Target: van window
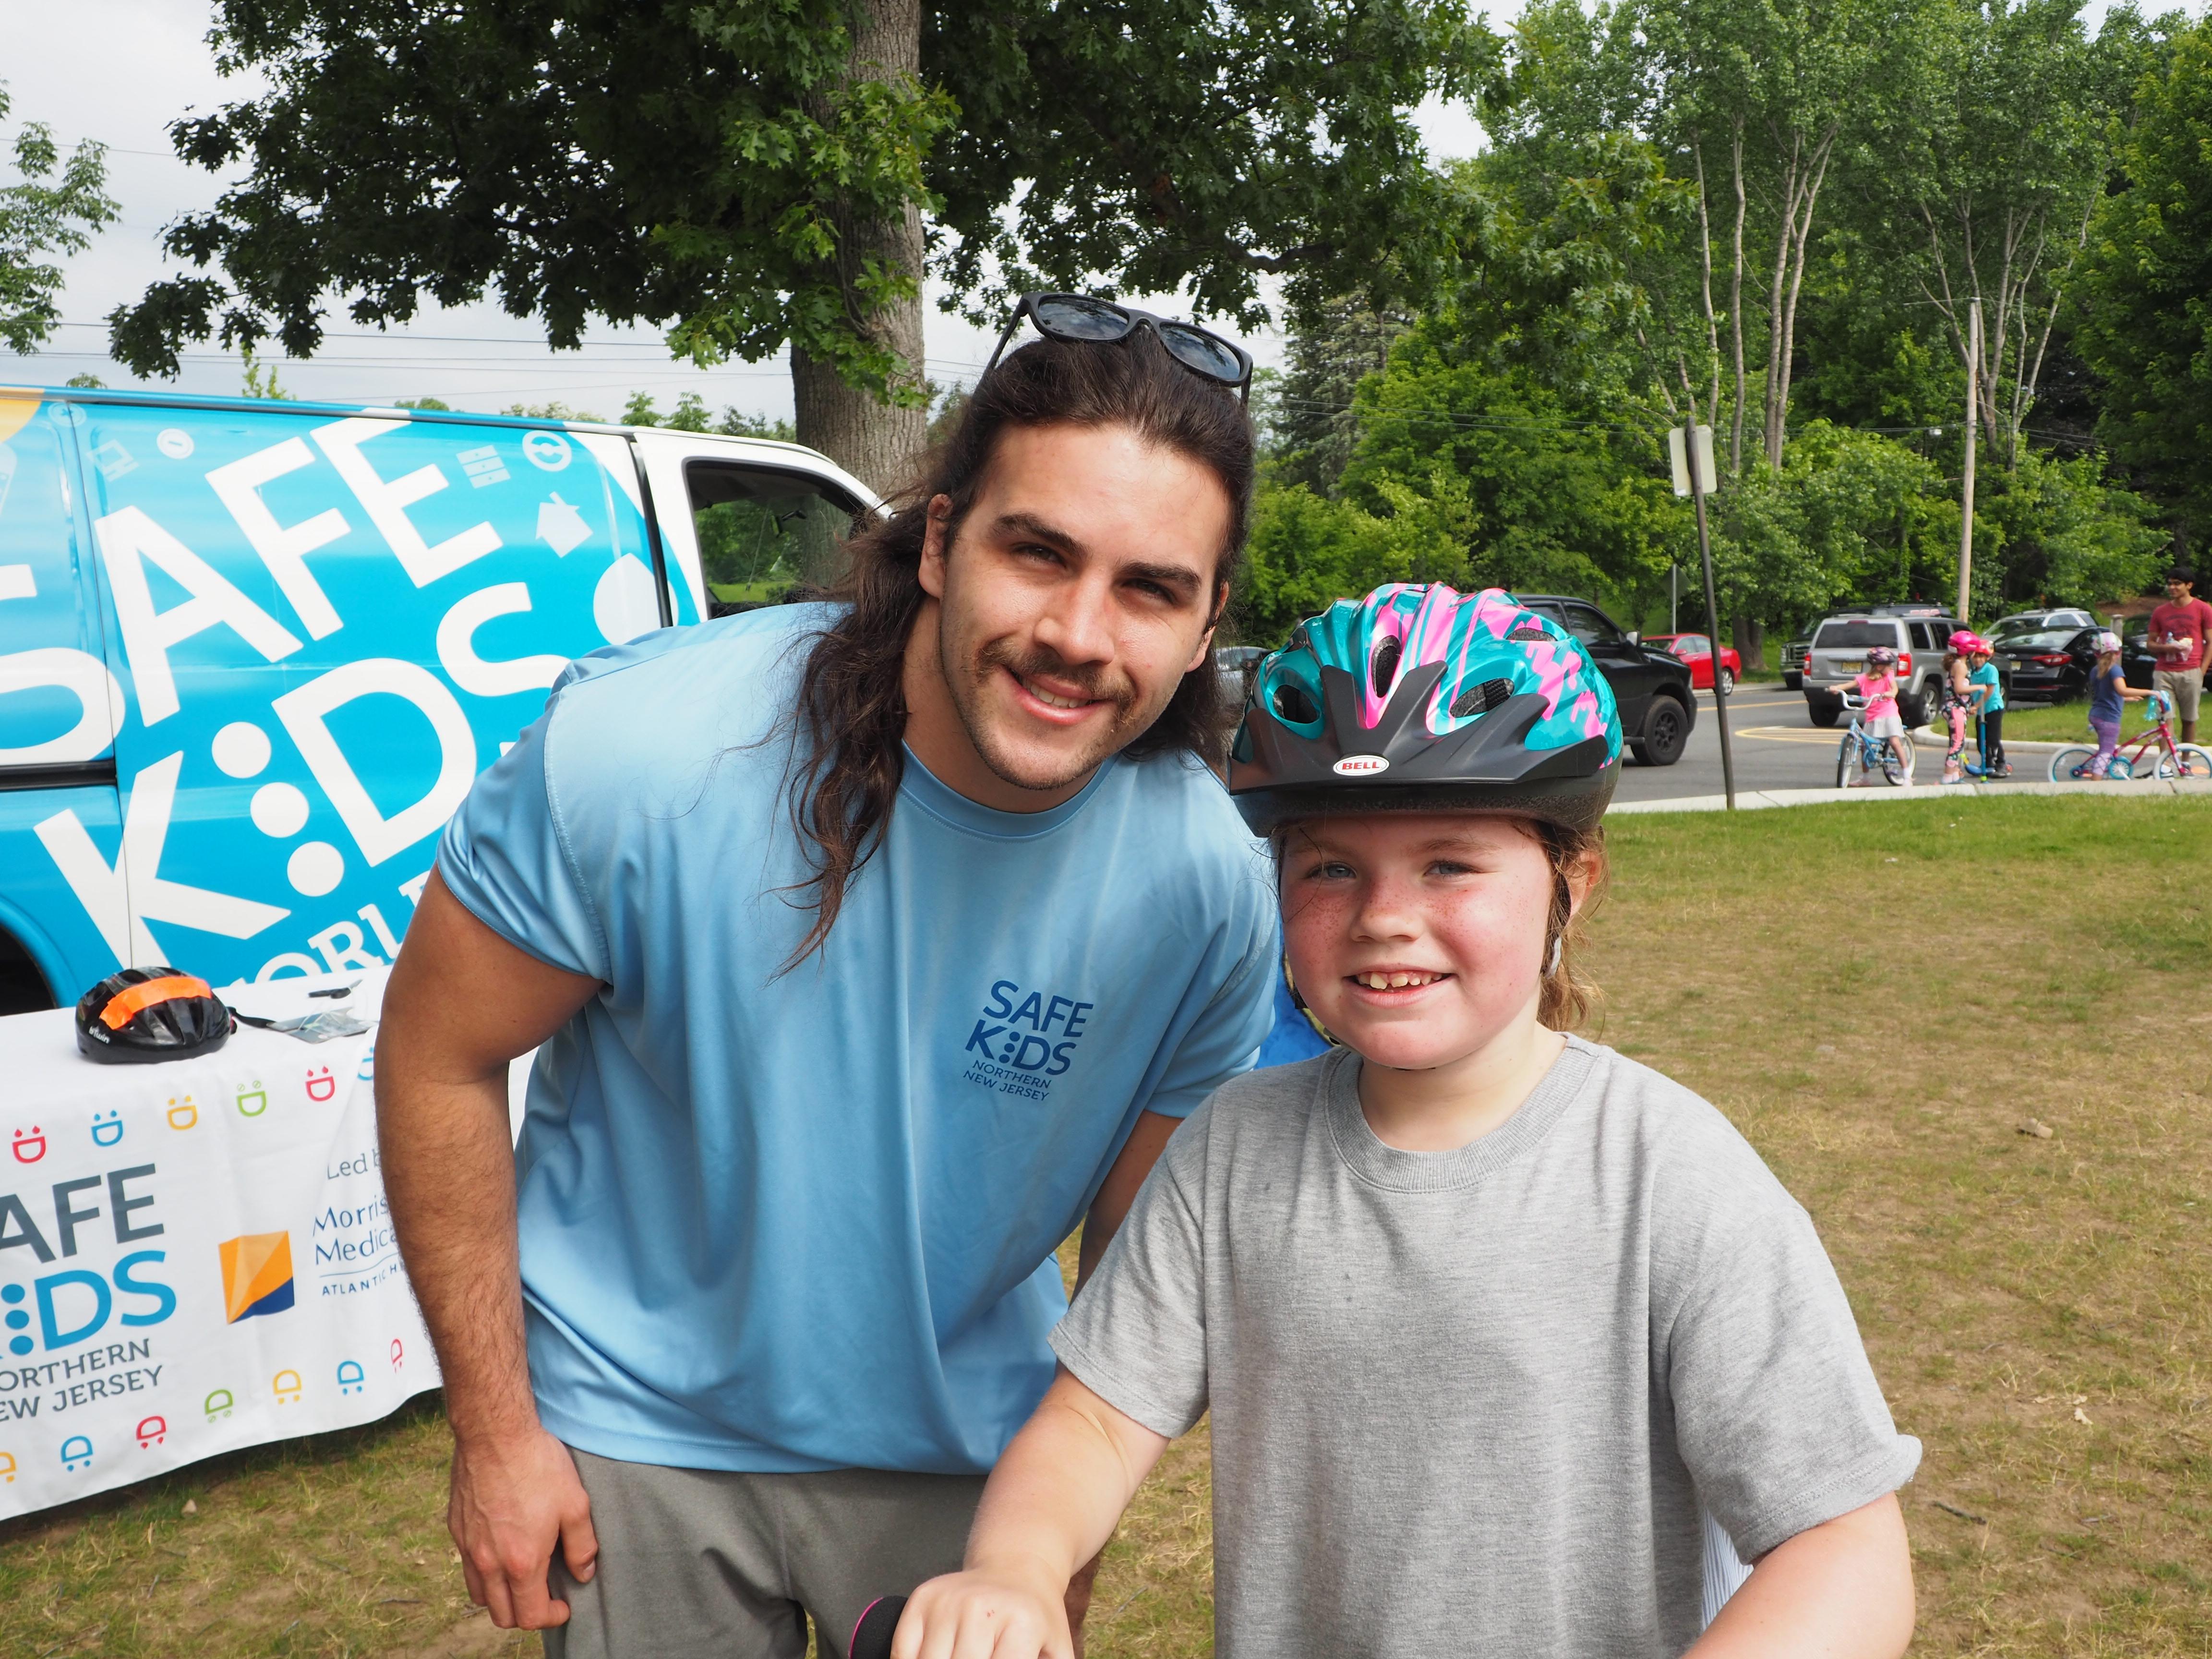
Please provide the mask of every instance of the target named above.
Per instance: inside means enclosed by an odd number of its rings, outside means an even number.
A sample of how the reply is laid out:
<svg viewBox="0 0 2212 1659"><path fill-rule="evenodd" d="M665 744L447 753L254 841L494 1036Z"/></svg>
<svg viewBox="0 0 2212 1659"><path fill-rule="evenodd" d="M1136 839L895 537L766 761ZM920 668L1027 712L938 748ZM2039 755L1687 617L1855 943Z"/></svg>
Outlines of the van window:
<svg viewBox="0 0 2212 1659"><path fill-rule="evenodd" d="M826 586L842 573L843 550L859 508L807 475L779 470L694 461L685 469L702 570L716 615L780 600L795 583Z"/></svg>
<svg viewBox="0 0 2212 1659"><path fill-rule="evenodd" d="M1889 621L1855 620L1824 623L1814 642L1814 648L1826 650L1845 649L1863 651L1878 647L1895 647L1898 642L1897 624Z"/></svg>

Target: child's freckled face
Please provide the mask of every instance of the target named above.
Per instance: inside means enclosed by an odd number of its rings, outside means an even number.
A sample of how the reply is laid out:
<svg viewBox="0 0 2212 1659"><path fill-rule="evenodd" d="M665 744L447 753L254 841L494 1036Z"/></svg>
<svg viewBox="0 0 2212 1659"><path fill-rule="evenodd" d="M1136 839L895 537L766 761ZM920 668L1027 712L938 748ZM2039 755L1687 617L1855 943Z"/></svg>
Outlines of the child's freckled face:
<svg viewBox="0 0 2212 1659"><path fill-rule="evenodd" d="M1393 813L1315 821L1288 831L1282 859L1282 905L1286 949L1298 990L1329 1031L1379 1066L1425 1070L1467 1058L1533 1011L1542 970L1554 879L1542 843L1516 821L1503 817Z"/></svg>

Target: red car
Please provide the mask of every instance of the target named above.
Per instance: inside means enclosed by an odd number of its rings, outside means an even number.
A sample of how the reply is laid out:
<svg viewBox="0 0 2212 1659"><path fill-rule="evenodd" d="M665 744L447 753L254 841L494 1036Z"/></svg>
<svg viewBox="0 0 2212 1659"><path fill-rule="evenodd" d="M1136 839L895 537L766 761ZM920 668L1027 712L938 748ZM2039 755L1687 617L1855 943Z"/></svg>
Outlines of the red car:
<svg viewBox="0 0 2212 1659"><path fill-rule="evenodd" d="M1710 690L1713 687L1712 653L1711 640L1702 634L1686 634L1650 635L1642 641L1647 646L1669 653L1689 665L1693 689ZM1723 647L1722 656L1723 691L1732 694L1741 673L1741 657L1735 647Z"/></svg>

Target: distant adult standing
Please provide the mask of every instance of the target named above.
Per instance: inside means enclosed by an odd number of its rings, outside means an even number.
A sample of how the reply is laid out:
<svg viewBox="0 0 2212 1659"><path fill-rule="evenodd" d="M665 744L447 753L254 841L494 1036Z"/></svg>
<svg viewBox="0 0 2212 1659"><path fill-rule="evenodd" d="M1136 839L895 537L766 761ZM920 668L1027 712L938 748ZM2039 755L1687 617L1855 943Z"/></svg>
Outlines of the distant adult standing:
<svg viewBox="0 0 2212 1659"><path fill-rule="evenodd" d="M456 1444L448 1519L470 1591L500 1626L544 1629L550 1659L798 1659L808 1644L836 1659L868 1601L957 1567L984 1476L1054 1375L1046 1334L1066 1308L1054 1249L1082 1220L1087 1273L1182 1115L1249 1063L1266 1034L1280 945L1264 859L1209 768L1224 705L1210 650L1245 532L1255 449L1241 396L1249 359L1222 340L1099 302L1054 300L1031 342L984 374L920 490L848 547L852 571L827 604L787 605L659 633L572 665L538 720L477 784L451 826L388 988L376 1079L384 1169L402 1251L437 1348ZM504 1079L508 1058L540 1044L519 1147L509 1147Z"/></svg>
<svg viewBox="0 0 2212 1659"><path fill-rule="evenodd" d="M2212 634L2212 605L2193 596L2194 571L2176 566L2166 579L2166 601L2151 611L2146 642L2154 659L2154 689L2167 695L2181 722L2183 742L2196 742L2208 634Z"/></svg>

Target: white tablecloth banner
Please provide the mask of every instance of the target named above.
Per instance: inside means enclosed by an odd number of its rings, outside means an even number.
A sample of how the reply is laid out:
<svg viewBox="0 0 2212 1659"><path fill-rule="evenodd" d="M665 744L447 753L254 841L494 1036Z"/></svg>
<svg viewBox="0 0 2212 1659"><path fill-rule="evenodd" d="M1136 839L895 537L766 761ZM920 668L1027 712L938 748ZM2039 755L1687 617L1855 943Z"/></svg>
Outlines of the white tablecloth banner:
<svg viewBox="0 0 2212 1659"><path fill-rule="evenodd" d="M97 1066L77 1054L70 1010L0 1018L0 1518L34 1510L240 1447L375 1420L440 1381L428 1336L402 1267L380 1176L372 1096L374 1030L316 1045L242 1025L222 1051L203 1059L149 1066ZM307 981L285 981L241 1000L255 1013L338 1007L373 1018L381 991L380 975L342 1002L301 1000Z"/></svg>

